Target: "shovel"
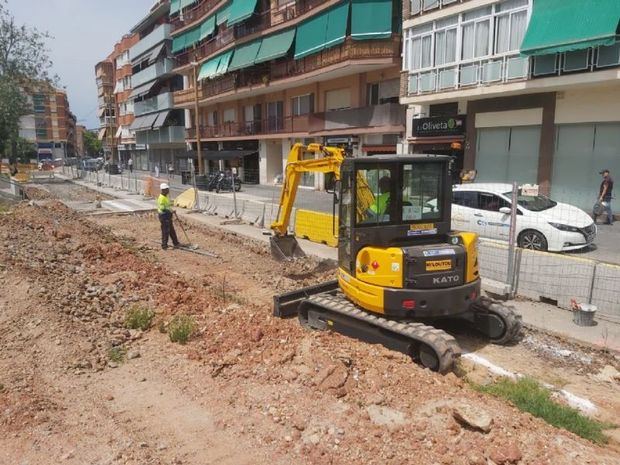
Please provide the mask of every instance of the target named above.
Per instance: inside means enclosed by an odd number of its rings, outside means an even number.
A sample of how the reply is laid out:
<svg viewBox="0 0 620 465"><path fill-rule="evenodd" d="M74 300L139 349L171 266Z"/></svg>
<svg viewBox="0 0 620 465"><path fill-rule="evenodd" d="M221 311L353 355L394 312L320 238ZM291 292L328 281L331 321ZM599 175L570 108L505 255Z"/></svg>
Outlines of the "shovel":
<svg viewBox="0 0 620 465"><path fill-rule="evenodd" d="M178 216L178 214L174 210L174 215L187 241L187 245L182 246L182 248L186 248L192 250L197 250L198 246L189 242L191 242L187 233L183 225L183 224Z"/></svg>

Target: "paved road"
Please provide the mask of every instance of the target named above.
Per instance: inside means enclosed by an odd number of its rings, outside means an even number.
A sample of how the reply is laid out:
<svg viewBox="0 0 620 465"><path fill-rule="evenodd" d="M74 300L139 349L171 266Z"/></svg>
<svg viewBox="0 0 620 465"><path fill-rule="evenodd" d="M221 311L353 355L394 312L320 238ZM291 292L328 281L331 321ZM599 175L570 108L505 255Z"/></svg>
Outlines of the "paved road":
<svg viewBox="0 0 620 465"><path fill-rule="evenodd" d="M586 249L570 253L573 256L598 260L616 264L620 264L620 221L614 226L600 225L598 235L593 245ZM299 188L295 205L298 208L331 213L333 198L331 194L307 189ZM242 184L242 193L268 203L278 203L282 186ZM161 180L170 181L172 195L176 196L189 186L182 186L180 176L176 175L169 178L165 176L160 176ZM140 179L151 176L152 173L136 171L135 175Z"/></svg>

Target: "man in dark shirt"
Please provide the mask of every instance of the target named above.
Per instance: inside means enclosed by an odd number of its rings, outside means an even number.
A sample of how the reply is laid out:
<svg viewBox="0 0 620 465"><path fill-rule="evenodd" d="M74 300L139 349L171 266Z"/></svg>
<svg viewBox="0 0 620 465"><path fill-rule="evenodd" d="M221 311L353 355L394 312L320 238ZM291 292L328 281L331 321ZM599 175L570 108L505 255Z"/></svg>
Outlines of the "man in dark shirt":
<svg viewBox="0 0 620 465"><path fill-rule="evenodd" d="M600 186L598 202L599 202L603 209L603 212L607 215L607 220L604 224L610 225L613 224L613 215L611 207L612 194L613 188L613 180L608 169L604 169L598 174L602 174L603 179ZM597 215L593 215L596 222Z"/></svg>

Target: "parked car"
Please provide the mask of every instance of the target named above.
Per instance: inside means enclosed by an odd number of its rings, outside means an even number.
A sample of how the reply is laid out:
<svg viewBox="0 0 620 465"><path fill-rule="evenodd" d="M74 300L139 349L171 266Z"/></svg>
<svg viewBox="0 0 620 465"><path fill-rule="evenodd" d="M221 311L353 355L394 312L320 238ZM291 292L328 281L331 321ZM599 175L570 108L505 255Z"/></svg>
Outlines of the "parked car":
<svg viewBox="0 0 620 465"><path fill-rule="evenodd" d="M91 159L86 159L82 160L82 168L86 171L95 171L100 170L103 164L101 160L99 159L89 158Z"/></svg>
<svg viewBox="0 0 620 465"><path fill-rule="evenodd" d="M555 252L577 250L590 245L596 237L597 228L591 217L582 210L572 205L557 202L543 195L526 195L519 189L517 200L517 209L516 234L518 246L529 249ZM454 186L453 194L452 217L453 228L475 232L482 237L504 240L509 240L512 188L512 184L488 183L473 183Z"/></svg>

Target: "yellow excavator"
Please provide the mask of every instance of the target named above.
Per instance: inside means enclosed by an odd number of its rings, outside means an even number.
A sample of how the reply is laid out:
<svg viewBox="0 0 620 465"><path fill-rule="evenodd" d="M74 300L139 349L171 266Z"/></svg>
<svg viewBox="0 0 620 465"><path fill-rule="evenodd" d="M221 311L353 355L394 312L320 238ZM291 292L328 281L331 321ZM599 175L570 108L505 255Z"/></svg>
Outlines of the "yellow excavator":
<svg viewBox="0 0 620 465"><path fill-rule="evenodd" d="M298 316L301 325L320 330L331 330L372 343L378 343L409 355L424 367L443 373L450 370L462 351L455 338L437 327L427 324L453 319L486 336L494 343L505 344L515 340L521 331L521 318L509 307L481 295L476 233L451 230L451 206L452 198L450 157L438 155L386 155L358 158L345 157L343 149L315 144L294 144L288 157L277 220L272 224L271 249L276 259L293 259L304 255L295 237L287 232L301 176L306 172L332 173L338 187L334 192L334 209L338 203L338 268L336 280L274 296L274 315L283 318ZM315 158L303 159L306 153L314 154Z"/></svg>

